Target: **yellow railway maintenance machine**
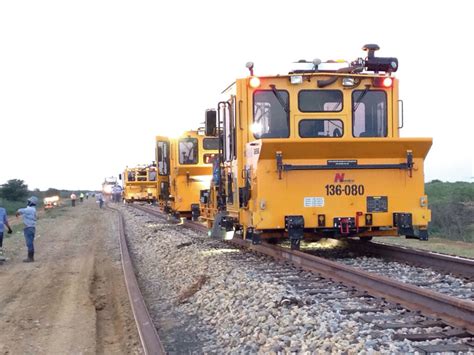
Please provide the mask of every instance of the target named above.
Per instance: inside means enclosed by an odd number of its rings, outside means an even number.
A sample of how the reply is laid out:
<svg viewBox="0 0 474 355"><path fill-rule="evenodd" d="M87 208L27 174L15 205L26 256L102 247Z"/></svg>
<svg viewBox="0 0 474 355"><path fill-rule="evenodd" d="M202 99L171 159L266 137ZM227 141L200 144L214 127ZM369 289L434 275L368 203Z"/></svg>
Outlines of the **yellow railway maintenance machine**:
<svg viewBox="0 0 474 355"><path fill-rule="evenodd" d="M398 95L398 80L391 74L398 69L398 60L394 58L375 57L376 45L366 45L367 57L344 65L340 62L300 61L298 65L311 66L285 75L258 77L253 75L253 63L247 63L251 76L236 81L228 90L228 100L219 103L216 111L206 111L206 134L214 133L222 137L222 148L219 155L219 171L213 179L207 199L203 199L203 209L219 211L208 223L213 225L211 236L218 237L238 231L256 243L263 237L289 237L292 248L298 249L304 237L356 237L367 240L375 236L400 236L428 240L427 228L431 215L424 189L424 160L432 144L432 138L400 138L399 131L403 124L403 107ZM210 197L215 190L215 198Z"/></svg>
<svg viewBox="0 0 474 355"><path fill-rule="evenodd" d="M131 203L138 201L148 202L153 204L157 202L158 197L157 174L157 167L153 164L148 166L140 166L133 168L126 168L123 174L123 198L125 202ZM121 180L122 176L120 176Z"/></svg>
<svg viewBox="0 0 474 355"><path fill-rule="evenodd" d="M188 131L179 138L167 140L162 137L157 137L158 141L157 145L158 167L169 167L169 169L159 170L160 175L168 176L169 180L167 185L164 178L163 180L160 197L164 197L164 210L178 218L183 217L197 219L200 214L200 191L209 186L212 172L212 162L214 157L218 151L218 138L204 136L203 132L197 131ZM164 154L167 150L169 154Z"/></svg>

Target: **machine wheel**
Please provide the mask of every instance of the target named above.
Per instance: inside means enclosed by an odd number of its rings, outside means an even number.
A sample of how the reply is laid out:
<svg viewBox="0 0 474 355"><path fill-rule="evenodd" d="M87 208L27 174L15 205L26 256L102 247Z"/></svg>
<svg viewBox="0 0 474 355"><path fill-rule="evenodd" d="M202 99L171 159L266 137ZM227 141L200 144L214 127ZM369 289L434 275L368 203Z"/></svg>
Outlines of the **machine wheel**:
<svg viewBox="0 0 474 355"><path fill-rule="evenodd" d="M372 240L372 236L367 236L365 237L359 237L359 240L362 242L368 242Z"/></svg>

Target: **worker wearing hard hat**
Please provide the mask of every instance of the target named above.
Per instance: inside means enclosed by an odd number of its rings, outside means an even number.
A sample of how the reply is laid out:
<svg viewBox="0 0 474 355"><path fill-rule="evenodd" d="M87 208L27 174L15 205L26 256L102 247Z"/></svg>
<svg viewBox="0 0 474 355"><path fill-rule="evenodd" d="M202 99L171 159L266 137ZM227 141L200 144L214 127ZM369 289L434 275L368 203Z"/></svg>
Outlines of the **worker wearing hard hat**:
<svg viewBox="0 0 474 355"><path fill-rule="evenodd" d="M27 201L27 207L19 209L16 213L16 217L22 216L24 225L24 234L26 245L28 250L28 254L27 258L22 261L27 262L34 262L34 241L36 229L36 223L37 219L36 206L38 202L38 198L32 195Z"/></svg>

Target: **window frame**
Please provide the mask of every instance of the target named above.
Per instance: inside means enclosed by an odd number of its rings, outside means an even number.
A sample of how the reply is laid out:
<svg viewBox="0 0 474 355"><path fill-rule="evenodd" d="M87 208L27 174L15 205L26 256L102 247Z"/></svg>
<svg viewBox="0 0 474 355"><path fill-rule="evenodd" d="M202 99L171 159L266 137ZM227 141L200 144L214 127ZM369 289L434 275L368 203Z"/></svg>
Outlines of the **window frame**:
<svg viewBox="0 0 474 355"><path fill-rule="evenodd" d="M216 150L216 152L219 148L219 138L217 137L204 137L202 142L203 150L208 151ZM216 141L217 145L215 148L206 148L206 142L208 142L209 141Z"/></svg>
<svg viewBox="0 0 474 355"><path fill-rule="evenodd" d="M326 138L333 139L343 138L345 129L344 128L344 123L343 119L339 118L303 118L298 121L298 134L299 138L306 139L328 139ZM303 121L338 121L342 124L342 129L341 136L303 136L300 134L301 126L300 126Z"/></svg>
<svg viewBox="0 0 474 355"><path fill-rule="evenodd" d="M170 161L171 147L171 143L168 141L162 140L158 140L157 145L157 165L158 175L161 176L169 176L170 174ZM163 149L159 147L161 142L164 147L166 147L166 151L167 155L163 154ZM160 169L160 162L163 162L164 160L165 166L164 164L163 169ZM161 160L160 157L160 148L162 152L161 155ZM163 173L161 172L164 171Z"/></svg>
<svg viewBox="0 0 474 355"><path fill-rule="evenodd" d="M178 148L177 146L178 154L178 161L179 165L198 165L199 163L199 142L198 138L192 137L185 137L183 138L179 138L178 141ZM195 142L195 150L196 148L195 154L195 158L192 160L196 162L190 163L182 163L181 160L181 142L184 141L191 141L191 140Z"/></svg>
<svg viewBox="0 0 474 355"><path fill-rule="evenodd" d="M342 91L340 90L333 89L329 90L311 89L303 89L305 90L300 90L298 93L298 110L303 113L335 113L342 112L344 109L344 95ZM336 92L340 94L341 104L341 108L338 110L330 111L326 111L322 110L318 111L303 110L301 109L300 100L300 94L306 92L318 92L316 93L323 92Z"/></svg>
<svg viewBox="0 0 474 355"><path fill-rule="evenodd" d="M283 92L287 94L287 104L288 112L285 112L285 113L287 117L288 131L288 135L283 137L257 137L253 131L252 134L253 135L255 139L285 139L290 137L291 135L291 130L290 109L290 94L288 90L279 89L275 89L279 92ZM263 90L255 90L252 95L252 124L255 123L255 97L257 93L264 92L273 93L272 90L265 90L261 89ZM277 99L276 96L275 99Z"/></svg>
<svg viewBox="0 0 474 355"><path fill-rule="evenodd" d="M384 90L376 89L378 90L368 90L367 94L372 93L378 92L384 94L385 102L385 131L383 136L357 136L354 134L355 124L355 118L356 112L354 109L354 94L359 92L363 92L365 90L353 90L351 94L351 124L352 126L351 131L352 137L357 138L384 138L388 137L389 124L388 113L388 96L386 91ZM361 101L359 104L363 103Z"/></svg>

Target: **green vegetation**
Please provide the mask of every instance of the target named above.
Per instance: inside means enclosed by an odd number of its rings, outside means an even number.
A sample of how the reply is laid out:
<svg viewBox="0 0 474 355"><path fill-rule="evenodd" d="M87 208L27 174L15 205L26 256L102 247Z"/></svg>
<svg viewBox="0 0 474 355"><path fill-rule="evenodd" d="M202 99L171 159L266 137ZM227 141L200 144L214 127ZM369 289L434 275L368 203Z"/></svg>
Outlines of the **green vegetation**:
<svg viewBox="0 0 474 355"><path fill-rule="evenodd" d="M389 244L399 245L411 248L426 250L451 255L456 255L469 258L474 258L474 249L471 243L430 236L429 241L421 241L414 239L406 239L403 237L382 237L374 238L376 242L381 242Z"/></svg>
<svg viewBox="0 0 474 355"><path fill-rule="evenodd" d="M458 182L452 183L435 180L426 184L426 194L428 195L429 207L432 212L432 221L429 226L431 234L438 237L469 242L474 242L474 183L464 182Z"/></svg>
<svg viewBox="0 0 474 355"><path fill-rule="evenodd" d="M54 188L49 188L45 191L40 191L38 188L33 191L28 190L28 187L23 180L17 179L12 179L0 185L0 207L4 207L9 215L13 214L20 208L25 207L28 197L35 196L39 199L38 207L42 207L44 198L58 195L62 199L68 199L73 191L77 196L82 192L83 193L90 192L90 190L74 190L76 191L66 190L61 190Z"/></svg>
<svg viewBox="0 0 474 355"><path fill-rule="evenodd" d="M0 207L2 207L6 209L8 215L11 215L15 213L18 209L26 206L26 200L24 201L11 201L0 198Z"/></svg>
<svg viewBox="0 0 474 355"><path fill-rule="evenodd" d="M21 201L26 199L28 195L28 187L23 180L15 179L11 179L5 183L0 186L0 198L11 201Z"/></svg>

